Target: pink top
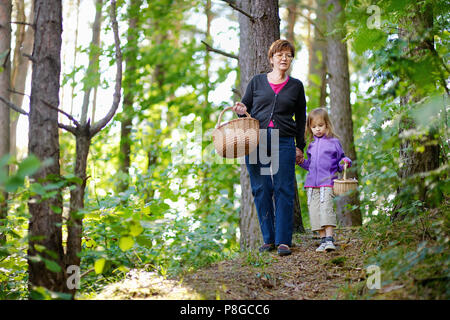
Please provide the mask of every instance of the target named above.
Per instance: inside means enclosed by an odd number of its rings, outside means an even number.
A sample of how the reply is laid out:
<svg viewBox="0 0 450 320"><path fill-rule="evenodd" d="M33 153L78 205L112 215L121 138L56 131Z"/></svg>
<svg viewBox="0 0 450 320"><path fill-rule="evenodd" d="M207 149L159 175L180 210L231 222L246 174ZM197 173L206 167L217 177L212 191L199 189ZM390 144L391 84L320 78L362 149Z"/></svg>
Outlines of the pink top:
<svg viewBox="0 0 450 320"><path fill-rule="evenodd" d="M276 94L278 94L284 86L285 86L289 79L289 75L286 80L283 82L278 84L274 84L269 82L269 83L271 87L275 93ZM271 119L267 127L274 127L273 121Z"/></svg>

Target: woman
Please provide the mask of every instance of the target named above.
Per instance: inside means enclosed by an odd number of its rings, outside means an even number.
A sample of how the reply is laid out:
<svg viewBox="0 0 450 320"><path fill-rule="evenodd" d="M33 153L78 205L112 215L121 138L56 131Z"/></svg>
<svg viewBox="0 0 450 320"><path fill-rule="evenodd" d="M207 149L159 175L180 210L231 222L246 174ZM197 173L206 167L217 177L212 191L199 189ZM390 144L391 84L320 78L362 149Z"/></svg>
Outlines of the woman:
<svg viewBox="0 0 450 320"><path fill-rule="evenodd" d="M256 151L258 155L253 154L245 157L246 163L250 178L251 186L264 243L260 248L260 252L275 250L276 246L279 255L283 256L291 254L293 222L293 210L295 190L295 164L303 163L303 150L305 146L304 136L306 117L306 103L303 83L299 80L288 76L288 72L295 54L295 50L292 44L286 40L276 40L269 49L268 57L273 69L270 73L255 75L249 83L244 96L241 102L236 102L232 109L239 115L243 115L247 111L251 116L259 121L261 130L261 134L267 134L267 152L272 162L272 174L266 174L267 168L271 163L266 161L261 161L264 153L258 149L266 147L260 143ZM276 158L278 166L274 171L273 162ZM260 141L264 141L266 137L260 137ZM255 157L257 161L248 161Z"/></svg>

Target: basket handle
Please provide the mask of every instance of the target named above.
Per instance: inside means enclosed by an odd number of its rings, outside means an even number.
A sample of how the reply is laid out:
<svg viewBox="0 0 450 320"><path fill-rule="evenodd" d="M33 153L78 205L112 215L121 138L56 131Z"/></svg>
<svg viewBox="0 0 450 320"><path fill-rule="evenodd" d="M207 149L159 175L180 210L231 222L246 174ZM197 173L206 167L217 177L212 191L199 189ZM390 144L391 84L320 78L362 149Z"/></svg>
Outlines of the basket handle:
<svg viewBox="0 0 450 320"><path fill-rule="evenodd" d="M216 128L220 125L223 113L228 110L229 110L233 108L231 105L230 107L228 107L223 110L222 111L219 116L218 121L216 127ZM251 117L249 113L245 112L245 113L247 117Z"/></svg>

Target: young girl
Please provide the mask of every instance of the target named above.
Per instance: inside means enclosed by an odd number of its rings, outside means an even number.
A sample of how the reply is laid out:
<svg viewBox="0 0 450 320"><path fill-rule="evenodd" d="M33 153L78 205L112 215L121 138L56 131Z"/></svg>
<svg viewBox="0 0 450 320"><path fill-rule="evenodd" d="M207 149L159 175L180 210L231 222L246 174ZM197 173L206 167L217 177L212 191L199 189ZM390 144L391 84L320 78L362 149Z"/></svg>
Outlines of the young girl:
<svg viewBox="0 0 450 320"><path fill-rule="evenodd" d="M335 134L327 112L324 108L319 108L311 111L307 117L305 134L310 143L307 150L307 159L300 164L301 167L308 171L304 187L307 189L308 206L312 231L318 231L321 238L320 246L316 250L316 252L332 251L336 249L334 243L333 230L336 225L336 215L333 208L333 186L337 171L342 171L345 161L351 167L351 160L345 156L340 142Z"/></svg>

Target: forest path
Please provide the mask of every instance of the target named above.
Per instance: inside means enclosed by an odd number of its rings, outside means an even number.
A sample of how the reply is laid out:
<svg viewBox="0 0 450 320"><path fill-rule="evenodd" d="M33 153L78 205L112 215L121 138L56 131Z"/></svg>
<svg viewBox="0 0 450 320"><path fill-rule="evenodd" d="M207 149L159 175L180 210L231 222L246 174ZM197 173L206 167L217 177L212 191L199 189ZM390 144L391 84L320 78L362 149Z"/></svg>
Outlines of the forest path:
<svg viewBox="0 0 450 320"><path fill-rule="evenodd" d="M344 292L340 288L351 282L365 281L365 273L361 248L362 243L357 228L338 228L335 236L337 251L316 254L315 250L319 243L319 239L315 238L311 232L304 234L295 234L292 249L292 255L283 257L278 256L276 251L268 253L248 252L242 253L237 259L221 261L186 275L181 279L164 279L154 273L136 270L130 272L124 281L107 286L95 299L184 299L263 300L277 299L284 300L319 299L342 299Z"/></svg>

